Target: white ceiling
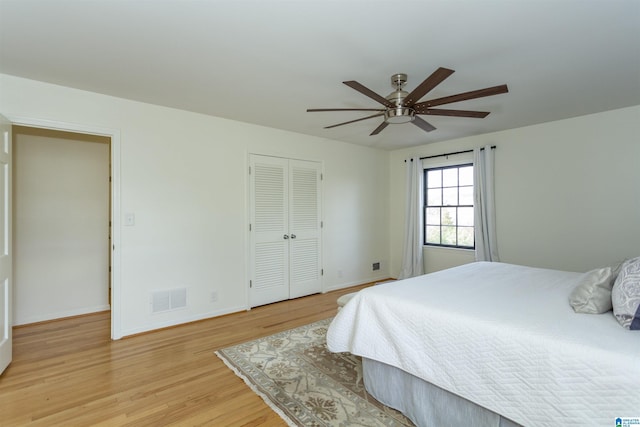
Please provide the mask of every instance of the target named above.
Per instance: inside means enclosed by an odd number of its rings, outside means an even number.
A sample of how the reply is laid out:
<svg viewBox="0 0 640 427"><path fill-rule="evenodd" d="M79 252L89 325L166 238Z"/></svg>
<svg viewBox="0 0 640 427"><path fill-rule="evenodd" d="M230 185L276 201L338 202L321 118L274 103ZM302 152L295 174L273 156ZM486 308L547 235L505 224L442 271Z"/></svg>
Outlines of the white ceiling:
<svg viewBox="0 0 640 427"><path fill-rule="evenodd" d="M308 0L209 1L169 0L73 0L0 0L0 72L145 102L374 147L393 149L540 123L640 104L640 0L427 0L420 1ZM389 126L377 136L368 136L382 121L381 117L326 130L325 126L367 116L366 112L307 113L306 108L379 108L379 104L341 83L353 79L384 96L391 92L390 76L395 73L409 74L408 92L439 67L453 68L456 72L426 96L425 100L507 83L510 93L447 105L441 108L491 111L485 119L424 116L437 130L427 133L410 124Z"/></svg>

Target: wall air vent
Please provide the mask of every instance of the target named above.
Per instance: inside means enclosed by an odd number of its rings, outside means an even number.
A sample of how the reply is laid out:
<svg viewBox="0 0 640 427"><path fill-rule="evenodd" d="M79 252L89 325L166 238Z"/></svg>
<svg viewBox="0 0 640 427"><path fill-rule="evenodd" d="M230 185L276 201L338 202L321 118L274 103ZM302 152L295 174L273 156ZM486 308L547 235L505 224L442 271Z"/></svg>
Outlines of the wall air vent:
<svg viewBox="0 0 640 427"><path fill-rule="evenodd" d="M151 307L152 313L164 312L186 307L186 288L177 289L162 291L154 291L151 295Z"/></svg>

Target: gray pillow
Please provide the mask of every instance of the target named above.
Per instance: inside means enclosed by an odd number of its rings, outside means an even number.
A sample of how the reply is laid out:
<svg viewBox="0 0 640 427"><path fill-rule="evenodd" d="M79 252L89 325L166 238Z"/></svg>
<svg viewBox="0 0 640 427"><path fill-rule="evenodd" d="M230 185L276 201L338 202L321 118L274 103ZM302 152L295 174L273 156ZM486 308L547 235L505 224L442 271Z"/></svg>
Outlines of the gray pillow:
<svg viewBox="0 0 640 427"><path fill-rule="evenodd" d="M636 330L640 330L640 256L626 261L623 265L618 276L615 281L612 291L612 302L614 315L620 324L627 329Z"/></svg>
<svg viewBox="0 0 640 427"><path fill-rule="evenodd" d="M595 269L583 274L569 296L569 301L575 312L579 313L596 314L604 313L612 309L612 305L611 292L613 284L613 272L611 267Z"/></svg>
<svg viewBox="0 0 640 427"><path fill-rule="evenodd" d="M612 269L612 276L611 281L612 287L615 282L616 279L621 270L622 266L628 259L623 259L622 261L617 263L611 267Z"/></svg>

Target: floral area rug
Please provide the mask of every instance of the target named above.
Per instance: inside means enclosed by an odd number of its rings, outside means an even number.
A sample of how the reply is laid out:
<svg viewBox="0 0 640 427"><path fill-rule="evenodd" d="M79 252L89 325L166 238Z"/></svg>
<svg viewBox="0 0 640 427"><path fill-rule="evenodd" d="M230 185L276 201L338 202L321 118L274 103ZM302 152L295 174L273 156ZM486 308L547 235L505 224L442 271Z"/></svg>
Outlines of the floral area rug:
<svg viewBox="0 0 640 427"><path fill-rule="evenodd" d="M326 334L331 318L315 323L220 350L215 353L255 392L291 426L312 426L316 427L333 426L413 426L410 420L397 411L383 405L366 393L362 379L361 359L348 353L330 353L326 347Z"/></svg>

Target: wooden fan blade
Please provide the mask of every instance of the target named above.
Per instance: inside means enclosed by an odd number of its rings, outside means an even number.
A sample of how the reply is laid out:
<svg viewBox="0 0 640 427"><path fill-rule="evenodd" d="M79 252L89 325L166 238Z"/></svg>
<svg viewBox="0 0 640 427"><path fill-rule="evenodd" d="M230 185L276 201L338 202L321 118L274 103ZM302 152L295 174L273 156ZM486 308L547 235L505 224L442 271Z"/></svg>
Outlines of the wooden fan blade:
<svg viewBox="0 0 640 427"><path fill-rule="evenodd" d="M385 114L383 113L379 113L381 114L376 114L362 118L357 119L341 123L325 127L325 129L328 129L344 125L360 121L365 120L376 117L382 116Z"/></svg>
<svg viewBox="0 0 640 427"><path fill-rule="evenodd" d="M324 108L320 109L308 109L305 111L310 112L321 112L340 111L387 111L384 109L369 109L361 108L363 109L353 108Z"/></svg>
<svg viewBox="0 0 640 427"><path fill-rule="evenodd" d="M405 106L410 106L414 104L439 84L452 74L454 73L454 70L440 67L428 77L418 86L404 99L403 104Z"/></svg>
<svg viewBox="0 0 640 427"><path fill-rule="evenodd" d="M383 121L370 135L371 136L376 135L378 134L388 126L388 123Z"/></svg>
<svg viewBox="0 0 640 427"><path fill-rule="evenodd" d="M421 118L419 117L414 117L414 121L410 122L419 127L423 130L427 132L429 132L435 130L436 128L432 125Z"/></svg>
<svg viewBox="0 0 640 427"><path fill-rule="evenodd" d="M416 114L429 115L446 116L459 117L482 118L486 117L486 116L491 113L487 112L477 111L461 110L439 109L432 109L427 108L423 109L416 109L415 112Z"/></svg>
<svg viewBox="0 0 640 427"><path fill-rule="evenodd" d="M387 107L391 107L394 105L390 101L357 82L355 81L346 81L342 83L372 99Z"/></svg>
<svg viewBox="0 0 640 427"><path fill-rule="evenodd" d="M496 95L509 92L506 84L458 94L436 99L415 104L414 109L422 109L425 107L430 107L472 99Z"/></svg>

